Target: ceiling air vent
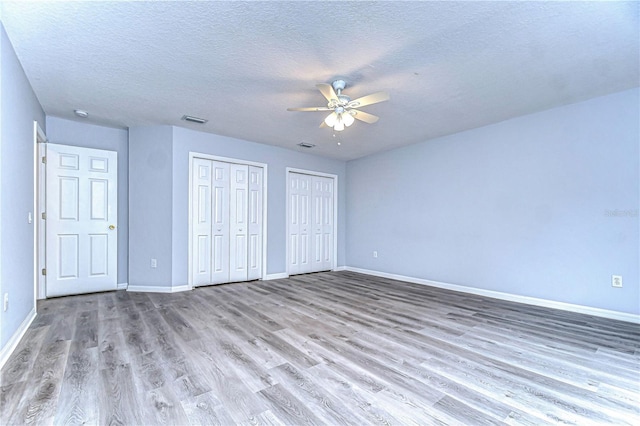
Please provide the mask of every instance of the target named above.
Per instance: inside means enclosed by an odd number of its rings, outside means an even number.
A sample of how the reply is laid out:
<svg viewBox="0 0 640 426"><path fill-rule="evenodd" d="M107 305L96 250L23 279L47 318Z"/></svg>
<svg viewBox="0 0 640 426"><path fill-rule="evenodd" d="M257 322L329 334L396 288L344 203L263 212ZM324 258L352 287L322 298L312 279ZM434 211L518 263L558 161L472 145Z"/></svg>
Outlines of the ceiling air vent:
<svg viewBox="0 0 640 426"><path fill-rule="evenodd" d="M187 121L200 124L204 124L208 122L208 120L201 118L196 117L187 115L183 115L181 119Z"/></svg>
<svg viewBox="0 0 640 426"><path fill-rule="evenodd" d="M297 145L303 148L307 148L307 149L315 147L317 145L310 143L306 142L302 142L298 144Z"/></svg>

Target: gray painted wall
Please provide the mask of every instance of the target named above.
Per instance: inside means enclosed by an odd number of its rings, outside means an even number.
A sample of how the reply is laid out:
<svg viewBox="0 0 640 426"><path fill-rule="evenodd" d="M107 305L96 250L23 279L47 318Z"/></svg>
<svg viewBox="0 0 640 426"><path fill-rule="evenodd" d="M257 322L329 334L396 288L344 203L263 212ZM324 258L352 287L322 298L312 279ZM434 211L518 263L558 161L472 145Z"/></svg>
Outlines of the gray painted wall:
<svg viewBox="0 0 640 426"><path fill-rule="evenodd" d="M639 195L640 191L639 140L639 89L635 89L565 106L348 162L347 257L349 266L437 281L635 314L640 313L639 250ZM624 288L611 287L611 274L623 275ZM371 257L374 250L378 250L378 259Z"/></svg>
<svg viewBox="0 0 640 426"><path fill-rule="evenodd" d="M171 287L172 246L172 170L172 126L150 126L148 127L134 127L129 129L129 285ZM157 268L150 268L150 258L157 258Z"/></svg>
<svg viewBox="0 0 640 426"><path fill-rule="evenodd" d="M326 159L295 151L176 127L160 126L130 128L129 133L129 161L130 165L129 184L130 209L129 236L129 284L171 287L186 285L188 281L188 213L189 151L268 164L268 197L267 274L286 272L286 218L285 214L286 192L286 167L294 167L338 175L339 190L338 235L338 265L345 265L346 217L345 211L346 201L345 181L346 163L341 161ZM150 269L151 257L158 259L158 269Z"/></svg>
<svg viewBox="0 0 640 426"><path fill-rule="evenodd" d="M50 143L84 147L114 151L118 152L118 279L118 283L127 283L128 275L128 217L129 213L128 202L128 131L124 129L111 128L49 116L46 117L47 130L47 137Z"/></svg>
<svg viewBox="0 0 640 426"><path fill-rule="evenodd" d="M5 346L34 307L35 288L34 283L34 223L29 224L27 219L29 212L34 213L33 194L34 135L33 128L34 119L45 130L45 115L28 81L6 34L4 27L0 24L0 103L1 126L0 141L0 170L2 186L0 197L0 296L9 293L9 309L5 312L0 308L0 348Z"/></svg>

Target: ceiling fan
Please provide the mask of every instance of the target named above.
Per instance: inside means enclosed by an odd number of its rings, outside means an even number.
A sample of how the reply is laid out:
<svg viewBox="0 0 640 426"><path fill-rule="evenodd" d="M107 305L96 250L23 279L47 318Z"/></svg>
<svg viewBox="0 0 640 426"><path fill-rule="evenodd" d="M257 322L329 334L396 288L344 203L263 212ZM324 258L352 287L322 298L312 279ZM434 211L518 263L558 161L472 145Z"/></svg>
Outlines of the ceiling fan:
<svg viewBox="0 0 640 426"><path fill-rule="evenodd" d="M355 109L357 108L389 100L391 96L386 92L379 92L352 100L341 92L346 86L345 80L336 80L331 85L324 83L317 84L316 86L328 102L327 107L316 107L288 108L287 111L332 111L319 126L322 127L331 127L336 131L341 131L353 124L355 119L371 124L378 121L380 117Z"/></svg>

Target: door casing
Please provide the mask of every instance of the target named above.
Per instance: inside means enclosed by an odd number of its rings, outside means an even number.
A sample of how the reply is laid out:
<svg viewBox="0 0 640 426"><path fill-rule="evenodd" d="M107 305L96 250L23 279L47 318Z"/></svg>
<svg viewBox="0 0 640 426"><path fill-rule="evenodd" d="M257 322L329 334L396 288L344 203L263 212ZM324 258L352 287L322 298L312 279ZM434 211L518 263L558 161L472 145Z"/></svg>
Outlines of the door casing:
<svg viewBox="0 0 640 426"><path fill-rule="evenodd" d="M46 135L39 125L38 121L34 121L34 215L33 220L35 224L34 237L34 274L35 296L36 300L42 299L46 298L46 277L41 273L46 264L45 238L46 232L46 221L42 219L42 214L45 210L46 193L45 182L45 165L42 160L45 155L46 144L48 141Z"/></svg>

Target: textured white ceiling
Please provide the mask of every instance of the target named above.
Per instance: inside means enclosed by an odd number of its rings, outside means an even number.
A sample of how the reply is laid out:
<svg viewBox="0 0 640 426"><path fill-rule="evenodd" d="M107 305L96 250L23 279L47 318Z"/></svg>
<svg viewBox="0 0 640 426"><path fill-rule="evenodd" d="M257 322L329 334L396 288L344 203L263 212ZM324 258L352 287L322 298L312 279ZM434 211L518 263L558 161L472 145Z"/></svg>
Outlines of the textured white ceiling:
<svg viewBox="0 0 640 426"><path fill-rule="evenodd" d="M302 141L318 144L310 153L346 160L507 119L517 116L634 87L640 85L639 2L131 2L2 2L2 21L46 114L73 119L74 108L89 110L91 123L114 126L169 124L294 149ZM316 83L333 81L337 76L347 81L346 93L353 98L384 90L391 92L391 100L362 109L382 117L375 125L358 122L340 134L342 145L338 147L330 129L317 128L326 114L318 112L287 112L286 107L325 105L324 99L314 87ZM183 113L210 119L206 125L193 125L180 120Z"/></svg>

